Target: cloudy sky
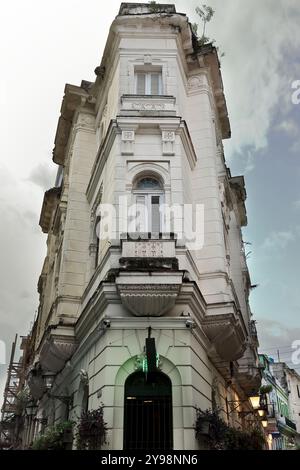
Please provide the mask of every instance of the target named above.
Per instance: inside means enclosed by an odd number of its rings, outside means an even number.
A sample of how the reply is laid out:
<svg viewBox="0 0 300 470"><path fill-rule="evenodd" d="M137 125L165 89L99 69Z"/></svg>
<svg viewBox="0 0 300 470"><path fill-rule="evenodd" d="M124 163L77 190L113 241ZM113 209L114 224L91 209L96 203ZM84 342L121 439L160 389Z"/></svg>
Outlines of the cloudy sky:
<svg viewBox="0 0 300 470"><path fill-rule="evenodd" d="M259 285L251 294L251 306L258 324L261 349L274 356L278 347L282 360L290 360L293 340L300 339L300 299L299 294L300 282L300 184L300 104L292 103L292 84L300 78L299 52L300 48L300 4L297 0L206 0L217 11L206 32L226 54L222 60L222 73L232 129L232 139L225 143L226 158L233 175L245 174L248 197L247 205L249 225L244 231L252 282ZM39 215L44 191L53 185L56 169L51 154L65 82L79 85L82 79L93 81L95 68L100 62L109 27L118 11L120 2L116 0L105 3L99 0L53 0L48 2L36 0L16 0L2 4L0 36L1 72L0 101L1 105L0 202L0 339L9 347L15 333L25 335L29 330L38 305L36 286L45 253L45 238L38 225ZM192 21L197 21L195 7L203 2L177 0L176 5L178 11L187 13ZM0 365L0 392L2 393L6 365Z"/></svg>

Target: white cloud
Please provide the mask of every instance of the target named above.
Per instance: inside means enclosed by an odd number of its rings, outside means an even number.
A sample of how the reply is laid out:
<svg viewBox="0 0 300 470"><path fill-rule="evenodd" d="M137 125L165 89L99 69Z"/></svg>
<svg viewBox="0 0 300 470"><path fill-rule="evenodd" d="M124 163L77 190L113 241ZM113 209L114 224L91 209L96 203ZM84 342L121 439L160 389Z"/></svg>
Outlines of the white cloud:
<svg viewBox="0 0 300 470"><path fill-rule="evenodd" d="M280 322L268 319L266 317L262 317L257 322L258 334L260 345L259 351L268 355L277 360L279 350L279 355L280 359L288 363L290 367L296 367L292 362L292 355L294 351L293 346L294 341L300 340L300 328L289 328L284 322Z"/></svg>
<svg viewBox="0 0 300 470"><path fill-rule="evenodd" d="M42 163L44 164L39 164L31 170L28 180L40 187L43 191L45 191L50 188L49 187L54 185L54 180L56 172L56 168L53 166L48 165L50 164Z"/></svg>
<svg viewBox="0 0 300 470"><path fill-rule="evenodd" d="M299 126L294 119L289 118L280 122L276 127L277 130L285 132L288 135L294 137L299 135Z"/></svg>
<svg viewBox="0 0 300 470"><path fill-rule="evenodd" d="M280 231L278 232L272 232L264 241L262 245L262 249L268 250L285 249L289 243L295 240L295 235L290 231Z"/></svg>
<svg viewBox="0 0 300 470"><path fill-rule="evenodd" d="M275 1L271 0L244 2L242 6L240 0L229 0L222 2L211 0L210 4L216 12L207 29L208 36L213 37L225 52L225 57L222 61L222 68L224 85L232 131L232 138L225 143L226 156L229 160L235 152L241 152L244 146L251 146L255 150L263 148L267 145L267 136L275 116L279 111L279 106L282 113L290 112L294 107L291 102L291 83L296 77L299 69L292 63L286 63L288 54L298 50L300 46L299 24L300 18L300 12L298 0ZM192 0L191 8L199 4L198 0Z"/></svg>

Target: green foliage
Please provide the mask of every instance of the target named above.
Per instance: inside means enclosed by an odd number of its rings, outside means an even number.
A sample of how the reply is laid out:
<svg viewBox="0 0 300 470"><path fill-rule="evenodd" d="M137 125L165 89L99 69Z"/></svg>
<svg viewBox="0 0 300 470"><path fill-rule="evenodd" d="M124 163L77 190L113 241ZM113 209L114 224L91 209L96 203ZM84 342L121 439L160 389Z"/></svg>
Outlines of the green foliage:
<svg viewBox="0 0 300 470"><path fill-rule="evenodd" d="M203 3L202 8L198 7L196 7L196 12L204 23L206 23L210 21L213 16L215 12L211 7L204 4Z"/></svg>
<svg viewBox="0 0 300 470"><path fill-rule="evenodd" d="M45 433L36 438L32 445L32 450L64 450L66 443L64 437L66 433L72 433L74 423L70 421L66 421L58 424L54 426L48 427Z"/></svg>
<svg viewBox="0 0 300 470"><path fill-rule="evenodd" d="M104 420L103 405L96 410L88 411L82 413L77 429L77 448L81 450L94 450L101 449L102 445L106 442L107 426Z"/></svg>
<svg viewBox="0 0 300 470"><path fill-rule="evenodd" d="M159 13L160 11L160 5L155 1L149 1L148 4L149 2L149 7L150 13Z"/></svg>
<svg viewBox="0 0 300 470"><path fill-rule="evenodd" d="M211 410L202 411L197 408L197 416L195 426L196 439L205 441L210 449L217 450L262 450L265 446L265 439L263 433L258 429L252 429L248 431L244 431L228 426L225 422L219 415L220 410L211 411ZM207 432L203 433L204 428Z"/></svg>
<svg viewBox="0 0 300 470"><path fill-rule="evenodd" d="M271 392L273 389L272 385L264 385L260 387L260 391L259 389L261 395L263 395Z"/></svg>
<svg viewBox="0 0 300 470"><path fill-rule="evenodd" d="M205 34L206 24L211 21L212 18L215 12L211 7L204 4L203 4L201 8L197 6L195 10L198 15L203 23L203 28L202 35L198 40L198 45L201 46L209 42L210 40Z"/></svg>

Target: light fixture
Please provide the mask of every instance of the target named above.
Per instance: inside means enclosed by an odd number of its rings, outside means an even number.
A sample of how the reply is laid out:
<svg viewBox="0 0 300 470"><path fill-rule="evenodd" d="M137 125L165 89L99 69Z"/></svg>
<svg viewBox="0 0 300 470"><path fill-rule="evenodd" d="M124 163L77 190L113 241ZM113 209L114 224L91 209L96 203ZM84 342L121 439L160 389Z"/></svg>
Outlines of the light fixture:
<svg viewBox="0 0 300 470"><path fill-rule="evenodd" d="M260 406L260 396L258 395L254 396L249 397L251 404L254 409L258 409Z"/></svg>
<svg viewBox="0 0 300 470"><path fill-rule="evenodd" d="M265 410L261 409L258 409L258 413L260 417L264 417L265 413Z"/></svg>
<svg viewBox="0 0 300 470"><path fill-rule="evenodd" d="M28 416L34 416L36 414L38 407L36 403L32 400L27 405L25 409L27 417Z"/></svg>
<svg viewBox="0 0 300 470"><path fill-rule="evenodd" d="M55 376L56 375L51 372L47 372L43 374L44 385L45 385L46 390L50 390L52 387L54 382Z"/></svg>
<svg viewBox="0 0 300 470"><path fill-rule="evenodd" d="M268 424L268 421L264 419L264 420L261 421L263 428L267 428Z"/></svg>

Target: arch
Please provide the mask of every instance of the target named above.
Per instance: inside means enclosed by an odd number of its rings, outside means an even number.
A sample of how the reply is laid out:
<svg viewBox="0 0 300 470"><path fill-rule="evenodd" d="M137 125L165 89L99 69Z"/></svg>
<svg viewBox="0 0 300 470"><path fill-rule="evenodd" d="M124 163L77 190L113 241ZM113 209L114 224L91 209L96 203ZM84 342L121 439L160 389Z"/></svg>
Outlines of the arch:
<svg viewBox="0 0 300 470"><path fill-rule="evenodd" d="M170 174L168 170L164 164L148 162L144 162L142 163L138 163L129 168L127 175L127 189L132 190L134 186L135 181L144 175L147 176L152 176L157 179L161 182L162 188L166 189L166 187L170 186Z"/></svg>
<svg viewBox="0 0 300 470"><path fill-rule="evenodd" d="M163 182L161 176L155 173L147 171L143 171L143 172L137 174L134 179L133 182L133 189L140 190L163 190Z"/></svg>
<svg viewBox="0 0 300 470"><path fill-rule="evenodd" d="M124 407L125 387L125 383L128 376L129 376L138 370L137 364L139 363L139 356L135 355L121 365L116 375L114 391L114 409L113 426L114 430L112 444L114 449L123 449L123 444ZM160 371L169 377L172 385L173 422L173 436L174 448L181 448L183 440L183 400L182 381L180 373L174 363L164 356L160 355Z"/></svg>
<svg viewBox="0 0 300 470"><path fill-rule="evenodd" d="M128 450L146 449L165 450L173 448L173 423L172 400L172 384L168 376L159 370L152 374L151 379L151 383L147 381L145 373L139 370L127 377L125 384L124 409L124 440L123 449Z"/></svg>

